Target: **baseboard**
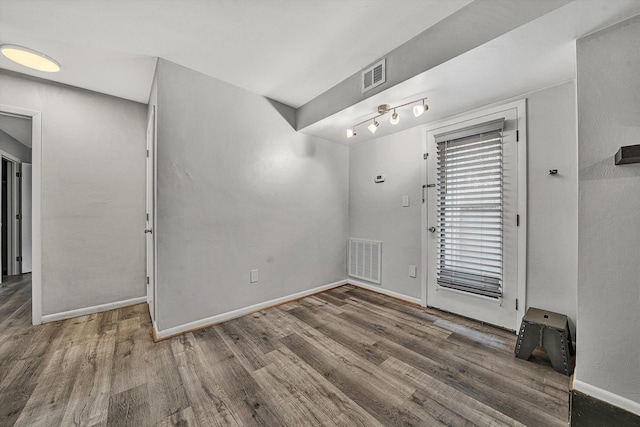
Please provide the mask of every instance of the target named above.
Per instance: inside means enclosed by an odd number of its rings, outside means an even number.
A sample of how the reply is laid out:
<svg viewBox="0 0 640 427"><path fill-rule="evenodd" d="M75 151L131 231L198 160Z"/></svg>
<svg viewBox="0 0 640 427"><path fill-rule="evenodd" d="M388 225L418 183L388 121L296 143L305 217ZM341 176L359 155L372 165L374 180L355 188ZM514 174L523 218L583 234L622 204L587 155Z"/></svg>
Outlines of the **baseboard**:
<svg viewBox="0 0 640 427"><path fill-rule="evenodd" d="M321 292L347 284L348 280L343 280L293 294L260 303L228 312L206 318L163 330L158 330L155 324L153 332L154 340L158 341L166 339L189 332L211 326L221 322L236 318L271 307L289 302Z"/></svg>
<svg viewBox="0 0 640 427"><path fill-rule="evenodd" d="M147 297L143 296L126 300L118 301L94 306L78 309L57 313L42 316L42 323L45 323L68 319L87 315L111 310L128 306L135 305L147 302Z"/></svg>
<svg viewBox="0 0 640 427"><path fill-rule="evenodd" d="M380 287L375 285L370 284L356 280L350 278L350 279L346 281L349 284L365 289L379 293L407 302L419 305L421 305L422 302L420 298L411 297L403 294L386 289Z"/></svg>
<svg viewBox="0 0 640 427"><path fill-rule="evenodd" d="M636 427L640 426L640 415L635 414L619 407L603 401L589 395L576 390L572 390L570 398L570 427L586 427L617 426Z"/></svg>
<svg viewBox="0 0 640 427"><path fill-rule="evenodd" d="M573 383L573 389L587 395L609 404L623 409L636 415L640 415L640 403L631 400L615 394L579 380L575 379Z"/></svg>
<svg viewBox="0 0 640 427"><path fill-rule="evenodd" d="M152 323L152 338L154 342L162 341L157 336L157 332L158 328L157 324L154 320Z"/></svg>

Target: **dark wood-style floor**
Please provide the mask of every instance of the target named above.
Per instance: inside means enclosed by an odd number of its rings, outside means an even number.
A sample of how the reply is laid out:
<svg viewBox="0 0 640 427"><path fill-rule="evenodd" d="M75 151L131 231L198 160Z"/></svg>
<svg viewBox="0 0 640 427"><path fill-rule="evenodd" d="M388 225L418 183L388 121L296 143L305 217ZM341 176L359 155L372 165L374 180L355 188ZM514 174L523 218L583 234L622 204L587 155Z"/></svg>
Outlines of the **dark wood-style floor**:
<svg viewBox="0 0 640 427"><path fill-rule="evenodd" d="M0 425L37 426L134 426L157 425L309 426L510 425L545 426L566 425L568 416L568 378L554 371L541 357L527 363L512 356L516 335L435 310L417 307L367 291L346 286L154 344L150 334L150 318L145 304L38 326L30 326L30 276L14 277L0 287Z"/></svg>

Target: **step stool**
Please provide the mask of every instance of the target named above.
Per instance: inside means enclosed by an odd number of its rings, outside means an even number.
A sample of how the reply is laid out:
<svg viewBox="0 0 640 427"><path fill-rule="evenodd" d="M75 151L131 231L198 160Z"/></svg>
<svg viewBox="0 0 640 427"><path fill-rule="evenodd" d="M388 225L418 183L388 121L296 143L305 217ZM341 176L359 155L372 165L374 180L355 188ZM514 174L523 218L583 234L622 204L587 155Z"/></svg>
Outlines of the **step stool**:
<svg viewBox="0 0 640 427"><path fill-rule="evenodd" d="M529 308L523 318L515 349L515 353L516 357L526 360L529 358L534 349L538 346L542 347L546 350L554 369L566 375L570 375L573 371L571 360L571 355L575 354L572 343L567 316L565 315L535 308Z"/></svg>

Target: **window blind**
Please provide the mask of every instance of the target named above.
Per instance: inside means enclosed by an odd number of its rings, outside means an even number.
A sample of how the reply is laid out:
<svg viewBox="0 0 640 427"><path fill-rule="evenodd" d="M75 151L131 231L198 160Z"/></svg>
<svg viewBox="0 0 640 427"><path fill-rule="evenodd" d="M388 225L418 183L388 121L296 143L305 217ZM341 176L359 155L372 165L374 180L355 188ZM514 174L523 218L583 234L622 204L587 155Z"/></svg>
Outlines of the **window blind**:
<svg viewBox="0 0 640 427"><path fill-rule="evenodd" d="M437 150L437 279L439 286L496 298L502 296L503 272L503 178L502 135L504 125L504 118L479 125L436 136Z"/></svg>

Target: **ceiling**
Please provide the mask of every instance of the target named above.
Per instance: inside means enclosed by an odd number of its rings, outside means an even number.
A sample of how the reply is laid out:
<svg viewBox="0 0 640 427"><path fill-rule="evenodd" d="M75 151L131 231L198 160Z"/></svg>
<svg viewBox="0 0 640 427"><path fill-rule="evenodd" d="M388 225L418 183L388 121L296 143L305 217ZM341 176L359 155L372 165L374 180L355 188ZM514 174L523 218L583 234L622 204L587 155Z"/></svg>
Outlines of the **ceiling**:
<svg viewBox="0 0 640 427"><path fill-rule="evenodd" d="M45 53L63 64L61 72L52 74L30 70L13 63L0 55L0 67L27 74L144 103L148 102L156 59L160 57L294 107L299 107L469 3L471 0L156 0L112 1L108 0L0 0L0 43L22 45Z"/></svg>
<svg viewBox="0 0 640 427"><path fill-rule="evenodd" d="M576 0L516 29L365 100L304 128L303 133L324 138L341 144L352 145L365 142L409 128L433 122L480 107L572 80L576 78L576 39L640 13L640 0ZM358 127L356 137L346 139L346 129L375 115L379 104L397 105L425 96L430 109L420 117L414 117L409 106L397 111L400 116L400 124L394 125L389 124L389 115L378 119L380 125L374 135L367 130L367 123Z"/></svg>
<svg viewBox="0 0 640 427"><path fill-rule="evenodd" d="M470 0L91 0L0 0L0 43L23 45L43 52L59 61L63 67L60 73L50 74L30 70L8 61L0 54L0 67L19 72L144 103L148 102L157 56L296 108L300 107L453 13L467 13ZM570 80L576 76L575 39L639 13L640 0L575 0L510 32L302 129L304 133L348 145L363 142L418 125L428 123L478 107ZM356 138L346 139L345 130L354 124L372 117L379 104L397 104L427 96L430 110L418 118L411 116L410 107L400 111L400 124L392 127L384 116L375 135L370 134L363 125ZM461 32L473 34L475 28L460 28ZM457 40L441 40L442 45L455 44Z"/></svg>

